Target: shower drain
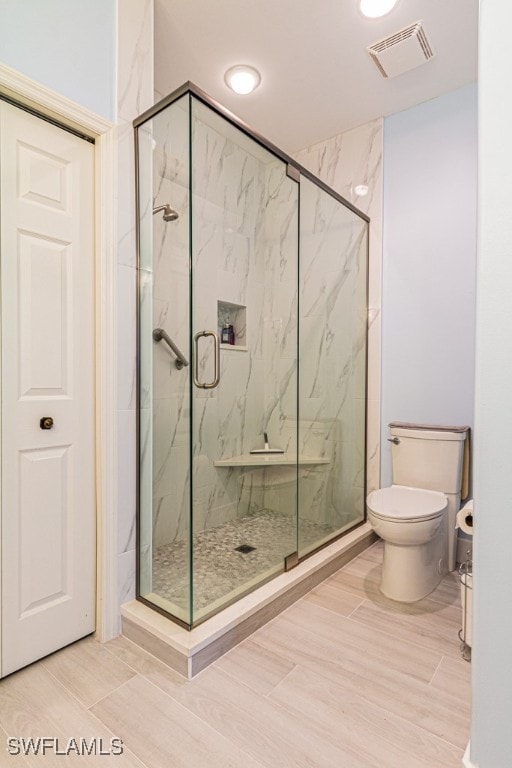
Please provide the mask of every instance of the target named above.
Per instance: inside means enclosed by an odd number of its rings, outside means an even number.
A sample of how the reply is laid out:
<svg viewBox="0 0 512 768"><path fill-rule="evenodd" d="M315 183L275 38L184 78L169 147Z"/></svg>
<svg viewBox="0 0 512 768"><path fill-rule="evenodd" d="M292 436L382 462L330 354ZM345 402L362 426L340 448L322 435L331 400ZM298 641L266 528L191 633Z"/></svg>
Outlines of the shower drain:
<svg viewBox="0 0 512 768"><path fill-rule="evenodd" d="M256 548L250 545L246 544L243 544L235 548L235 551L242 552L240 553L246 554L250 552L255 551Z"/></svg>

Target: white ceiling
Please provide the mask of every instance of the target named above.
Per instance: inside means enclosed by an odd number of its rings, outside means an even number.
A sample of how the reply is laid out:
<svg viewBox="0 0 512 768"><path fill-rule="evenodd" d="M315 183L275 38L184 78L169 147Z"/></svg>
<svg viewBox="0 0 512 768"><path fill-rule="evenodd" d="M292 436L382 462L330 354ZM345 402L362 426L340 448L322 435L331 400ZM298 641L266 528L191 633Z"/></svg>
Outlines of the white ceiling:
<svg viewBox="0 0 512 768"><path fill-rule="evenodd" d="M360 15L356 0L155 0L155 89L163 97L189 79L282 149L291 153L380 116L387 116L477 80L477 58L478 0L400 0L393 11L381 19L369 20ZM384 80L367 53L367 46L421 19L435 55L428 63L393 79ZM250 96L238 96L228 89L223 80L225 70L238 63L252 64L263 76L259 88Z"/></svg>

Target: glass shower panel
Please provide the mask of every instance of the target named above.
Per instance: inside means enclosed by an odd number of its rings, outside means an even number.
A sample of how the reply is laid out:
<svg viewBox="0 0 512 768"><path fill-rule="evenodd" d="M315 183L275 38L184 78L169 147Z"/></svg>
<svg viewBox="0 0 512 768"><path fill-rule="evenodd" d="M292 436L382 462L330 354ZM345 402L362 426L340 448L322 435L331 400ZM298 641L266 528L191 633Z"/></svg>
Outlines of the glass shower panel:
<svg viewBox="0 0 512 768"><path fill-rule="evenodd" d="M138 595L188 625L192 623L190 590L191 585L190 422L190 245L189 222L190 205L189 180L189 98L187 94L138 128L139 270L139 535ZM176 350L182 354L186 364L179 363Z"/></svg>
<svg viewBox="0 0 512 768"><path fill-rule="evenodd" d="M297 317L298 271L298 183L288 177L286 164L200 101L192 97L192 331L198 378L192 390L193 466L193 616L196 623L283 570L285 557L297 551ZM215 361L217 353L220 359L218 382ZM265 448L265 433L270 451L250 453Z"/></svg>
<svg viewBox="0 0 512 768"><path fill-rule="evenodd" d="M300 382L299 419L299 556L303 556L362 521L365 515L366 355L367 321L367 222L307 178L301 177L300 260L300 329L299 378Z"/></svg>

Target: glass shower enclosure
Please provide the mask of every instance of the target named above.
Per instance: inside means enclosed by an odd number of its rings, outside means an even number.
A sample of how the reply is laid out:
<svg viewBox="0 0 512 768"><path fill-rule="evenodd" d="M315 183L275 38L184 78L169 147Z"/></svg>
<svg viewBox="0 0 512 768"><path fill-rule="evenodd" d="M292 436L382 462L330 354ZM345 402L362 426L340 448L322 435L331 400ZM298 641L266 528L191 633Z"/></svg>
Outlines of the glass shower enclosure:
<svg viewBox="0 0 512 768"><path fill-rule="evenodd" d="M135 121L138 212L138 493L137 598L190 629L365 520L365 473L368 219L341 197L189 82Z"/></svg>

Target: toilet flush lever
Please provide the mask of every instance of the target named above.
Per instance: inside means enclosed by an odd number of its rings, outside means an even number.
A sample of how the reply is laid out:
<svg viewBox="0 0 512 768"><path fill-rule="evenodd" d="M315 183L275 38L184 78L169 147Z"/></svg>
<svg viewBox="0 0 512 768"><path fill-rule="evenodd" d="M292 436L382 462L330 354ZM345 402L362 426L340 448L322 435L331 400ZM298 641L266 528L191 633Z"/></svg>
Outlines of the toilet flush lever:
<svg viewBox="0 0 512 768"><path fill-rule="evenodd" d="M388 438L387 439L388 441L393 443L396 445L397 445L401 442L400 441L399 437L395 436L396 437Z"/></svg>

